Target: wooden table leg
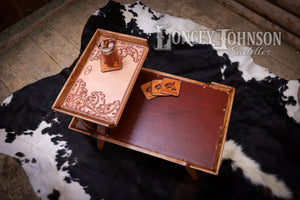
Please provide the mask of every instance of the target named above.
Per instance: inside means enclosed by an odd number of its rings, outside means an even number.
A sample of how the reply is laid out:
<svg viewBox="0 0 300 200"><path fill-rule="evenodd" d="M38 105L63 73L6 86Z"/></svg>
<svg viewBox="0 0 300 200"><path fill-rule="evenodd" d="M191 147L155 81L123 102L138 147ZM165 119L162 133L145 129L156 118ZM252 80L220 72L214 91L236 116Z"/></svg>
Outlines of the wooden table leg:
<svg viewBox="0 0 300 200"><path fill-rule="evenodd" d="M190 176L191 176L192 180L198 180L198 177L197 170L190 168L190 164L186 164L185 167Z"/></svg>
<svg viewBox="0 0 300 200"><path fill-rule="evenodd" d="M97 127L97 131L96 129L97 133L104 135L108 134L107 133L107 128L103 126L98 124Z"/></svg>
<svg viewBox="0 0 300 200"><path fill-rule="evenodd" d="M103 149L105 142L104 140L98 139L97 140L97 149L101 151Z"/></svg>

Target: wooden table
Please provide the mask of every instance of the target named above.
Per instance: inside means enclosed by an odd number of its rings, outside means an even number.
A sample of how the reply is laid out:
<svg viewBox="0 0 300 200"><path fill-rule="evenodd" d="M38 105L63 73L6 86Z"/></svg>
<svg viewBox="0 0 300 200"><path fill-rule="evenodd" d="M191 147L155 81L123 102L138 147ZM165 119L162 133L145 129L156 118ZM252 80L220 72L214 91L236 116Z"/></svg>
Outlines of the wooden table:
<svg viewBox="0 0 300 200"><path fill-rule="evenodd" d="M232 107L235 89L231 87L215 83L208 84L164 73L148 69L143 68L136 82L119 123L115 129L107 129L74 116L68 128L91 136L97 138L98 142L98 149L102 150L105 141L110 142L131 149L153 156L173 162L184 166L193 179L197 179L197 174L195 170L201 170L216 175L218 174ZM170 96L164 97L157 97L151 100L147 100L144 96L140 88L142 84L155 79L161 79L166 77L181 80L181 88L179 97Z"/></svg>

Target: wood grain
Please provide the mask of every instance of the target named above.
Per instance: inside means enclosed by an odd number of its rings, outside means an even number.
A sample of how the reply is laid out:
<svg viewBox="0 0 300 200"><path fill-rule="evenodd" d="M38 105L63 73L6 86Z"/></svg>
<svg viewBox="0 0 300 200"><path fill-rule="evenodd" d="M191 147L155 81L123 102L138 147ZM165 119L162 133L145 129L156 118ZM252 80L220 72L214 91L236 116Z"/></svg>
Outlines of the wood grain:
<svg viewBox="0 0 300 200"><path fill-rule="evenodd" d="M61 13L56 16L54 20L49 21L49 23L53 29L54 28L61 35L73 45L76 49L80 50L81 40L81 34L83 30L84 26L91 14L95 12L98 7L95 5L100 3L98 2L105 3L102 1L93 1L94 4L88 5L85 1L81 0L82 1L77 1L70 7L65 10Z"/></svg>
<svg viewBox="0 0 300 200"><path fill-rule="evenodd" d="M78 56L79 54L79 50L68 41L59 33L50 25L52 24L44 24L29 35L38 46L50 57L58 63L61 69L65 68L70 66Z"/></svg>
<svg viewBox="0 0 300 200"><path fill-rule="evenodd" d="M30 39L30 38L27 37L20 41L19 45L14 45L8 50L0 55L0 61L1 59L0 68L0 78L1 80L7 87L12 92L22 88L24 85L29 84L37 80L26 68L26 66L23 61L21 63L21 57L24 56L23 52L23 48L28 47L35 49L37 49L35 45ZM26 55L29 56L36 56L33 54L29 54L31 55ZM33 52L37 52L39 51L35 51Z"/></svg>
<svg viewBox="0 0 300 200"><path fill-rule="evenodd" d="M101 151L104 147L105 141L103 140L97 139L97 149Z"/></svg>
<svg viewBox="0 0 300 200"><path fill-rule="evenodd" d="M5 84L0 80L0 92L1 90L0 95L0 104L2 101L3 100L11 94L11 92Z"/></svg>
<svg viewBox="0 0 300 200"><path fill-rule="evenodd" d="M56 74L56 73L60 72L60 68L30 37L25 37L27 38L22 39L18 45L13 45L10 50L5 53L1 54L3 61L1 64L5 67L0 69L1 71L5 69L11 69L10 76L3 75L1 78L5 84L10 85L9 87L15 85L12 89L13 92L23 86L23 80L28 80L27 83L28 84L47 76ZM11 52L15 53L13 56ZM38 57L38 59L35 58Z"/></svg>
<svg viewBox="0 0 300 200"><path fill-rule="evenodd" d="M0 1L0 31L1 31L11 25L24 17L24 14L18 4L17 0L10 0L8 1Z"/></svg>
<svg viewBox="0 0 300 200"><path fill-rule="evenodd" d="M190 169L190 165L188 163L185 167L187 171L193 180L198 180L198 175L196 170L191 168Z"/></svg>
<svg viewBox="0 0 300 200"><path fill-rule="evenodd" d="M25 15L27 15L31 13L44 5L48 3L48 0L18 0L18 3L22 10Z"/></svg>
<svg viewBox="0 0 300 200"><path fill-rule="evenodd" d="M34 30L63 10L67 7L71 5L74 0L53 0L45 6L34 12L23 19L21 21L6 29L2 32L0 34L0 52L4 51L6 49L18 41L22 38L26 36Z"/></svg>
<svg viewBox="0 0 300 200"><path fill-rule="evenodd" d="M300 1L298 0L267 0L269 1L276 5L277 5L286 10L290 12L299 17L300 17Z"/></svg>
<svg viewBox="0 0 300 200"><path fill-rule="evenodd" d="M272 22L258 14L254 12L248 8L233 0L215 0L227 8L240 15L244 17L251 22L256 25L267 31L274 32L281 32L282 34L282 39L290 45L292 46L299 51L300 49L300 38L295 35L276 24ZM273 51L277 51L276 49ZM294 55L294 51L292 54Z"/></svg>
<svg viewBox="0 0 300 200"><path fill-rule="evenodd" d="M292 14L269 2L264 0L263 1L243 0L235 0L238 2L254 11L262 16L266 17L268 19L274 23L277 24L292 33L299 37L300 37L300 19Z"/></svg>

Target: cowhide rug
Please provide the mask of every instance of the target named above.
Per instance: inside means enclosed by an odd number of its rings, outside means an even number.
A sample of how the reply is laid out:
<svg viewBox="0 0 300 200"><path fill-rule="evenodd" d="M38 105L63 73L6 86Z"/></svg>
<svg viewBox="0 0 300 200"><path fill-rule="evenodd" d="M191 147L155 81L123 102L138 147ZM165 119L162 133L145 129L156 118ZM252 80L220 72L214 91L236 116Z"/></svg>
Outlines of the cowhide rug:
<svg viewBox="0 0 300 200"><path fill-rule="evenodd" d="M96 148L96 139L67 129L71 117L50 110L54 101L76 62L58 74L29 85L14 93L2 102L0 109L0 152L10 155L17 159L26 171L37 194L42 199L150 199L238 199L300 199L300 159L299 155L300 141L300 112L297 95L299 80L283 80L262 67L254 64L250 56L242 56L230 57L226 52L216 51L210 44L182 44L172 45L172 51L159 51L154 49L157 45L157 25L167 25L171 27L164 32L165 39L172 30L197 30L205 27L190 21L155 12L139 2L131 5L120 4L111 1L104 7L96 11L89 19L82 34L81 53L82 53L96 29L101 28L147 38L149 43L150 51L143 67L145 67L170 73L205 82L217 82L236 87L236 93L221 168L218 176L210 175L199 171L200 179L192 182L184 167L108 143L101 153Z"/></svg>

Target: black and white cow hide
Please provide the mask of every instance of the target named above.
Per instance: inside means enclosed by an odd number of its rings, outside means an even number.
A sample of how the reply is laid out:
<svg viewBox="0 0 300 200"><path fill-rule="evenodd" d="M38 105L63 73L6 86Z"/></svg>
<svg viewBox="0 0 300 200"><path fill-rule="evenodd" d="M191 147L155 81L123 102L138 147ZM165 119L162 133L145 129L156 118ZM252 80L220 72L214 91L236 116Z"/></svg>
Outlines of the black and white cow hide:
<svg viewBox="0 0 300 200"><path fill-rule="evenodd" d="M80 54L82 53L97 28L100 28L147 38L150 50L143 67L145 67L170 73L205 82L217 82L236 87L236 93L221 167L218 177L201 172L199 181L192 181L183 167L178 165L108 143L102 152L97 151L95 139L68 129L69 116L51 110L51 106L67 78L77 61L57 75L46 78L29 85L14 93L2 102L0 109L0 152L13 156L23 167L27 173L35 191L41 199L152 199L293 199L300 198L300 159L298 154L300 145L300 111L297 94L299 86L299 80L286 81L276 76L264 68L255 64L250 56L231 56L225 51L216 51L211 44L196 44L191 46L187 43L172 45L172 51L158 51L154 49L157 43L157 25L169 24L170 28L165 33L166 38L173 30L208 30L208 29L187 19L178 18L156 12L139 2L129 5L116 3L111 0L106 6L96 11L89 19L83 31Z"/></svg>

